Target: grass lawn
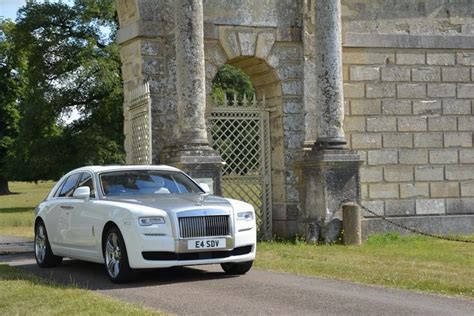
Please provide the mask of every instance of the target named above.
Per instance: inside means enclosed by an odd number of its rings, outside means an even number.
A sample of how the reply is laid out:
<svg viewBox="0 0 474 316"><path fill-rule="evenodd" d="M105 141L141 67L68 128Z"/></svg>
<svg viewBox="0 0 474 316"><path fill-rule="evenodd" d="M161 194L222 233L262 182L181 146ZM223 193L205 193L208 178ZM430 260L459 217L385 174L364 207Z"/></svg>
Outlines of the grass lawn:
<svg viewBox="0 0 474 316"><path fill-rule="evenodd" d="M139 307L141 306L121 302L105 296L93 292L72 287L67 287L50 284L38 278L13 267L5 265L0 265L0 315L75 315L79 314L96 315L163 315L157 312Z"/></svg>
<svg viewBox="0 0 474 316"><path fill-rule="evenodd" d="M256 266L261 269L332 278L370 284L451 295L457 295L474 300L474 244L452 242L425 237L415 236L399 236L395 234L373 236L361 246L326 245L320 246L309 245L302 242L263 242L258 244Z"/></svg>
<svg viewBox="0 0 474 316"><path fill-rule="evenodd" d="M28 237L32 238L34 234L33 228L34 212L34 207L44 199L54 184L54 182L38 182L38 184L22 182L10 182L10 190L19 194L15 194L4 196L0 196L0 235Z"/></svg>
<svg viewBox="0 0 474 316"><path fill-rule="evenodd" d="M320 246L308 245L302 242L259 242L255 266L261 269L327 277L357 282L461 296L474 300L474 244L450 242L426 237L413 236L401 237L394 233L381 236L373 236L361 246L324 245ZM8 235L33 237L33 230L34 206L42 200L53 186L53 182L37 183L11 183L11 190L20 194L0 197L0 235ZM0 292L3 293L3 282L1 281ZM0 294L0 302L4 301L1 296L6 294ZM474 236L469 237L474 241Z"/></svg>

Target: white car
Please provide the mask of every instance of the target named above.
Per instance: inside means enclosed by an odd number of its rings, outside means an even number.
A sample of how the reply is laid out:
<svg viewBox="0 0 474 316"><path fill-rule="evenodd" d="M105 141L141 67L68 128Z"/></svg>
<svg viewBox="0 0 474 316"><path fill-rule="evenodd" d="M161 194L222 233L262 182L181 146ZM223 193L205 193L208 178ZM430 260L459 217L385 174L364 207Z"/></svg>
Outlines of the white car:
<svg viewBox="0 0 474 316"><path fill-rule="evenodd" d="M44 201L37 206L35 224L35 257L39 267L52 267L58 265L66 257L105 264L106 270L111 280L117 283L131 280L134 270L152 268L209 264L220 264L227 274L245 274L251 268L256 252L256 225L254 208L249 204L241 201L210 195L206 185L198 184L179 169L167 166L90 166L73 170L60 179Z"/></svg>

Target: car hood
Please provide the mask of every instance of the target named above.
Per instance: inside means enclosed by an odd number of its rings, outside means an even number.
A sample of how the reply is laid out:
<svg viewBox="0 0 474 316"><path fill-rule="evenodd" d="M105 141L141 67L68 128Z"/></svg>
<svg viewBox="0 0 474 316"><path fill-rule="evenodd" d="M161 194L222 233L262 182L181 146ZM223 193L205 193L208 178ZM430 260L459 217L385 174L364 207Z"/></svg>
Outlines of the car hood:
<svg viewBox="0 0 474 316"><path fill-rule="evenodd" d="M211 209L216 210L231 210L233 205L226 199L221 197L205 194L174 194L158 195L146 195L130 197L131 196L120 196L108 197L106 200L147 206L163 210L169 213L177 213L182 211L197 210L207 210Z"/></svg>

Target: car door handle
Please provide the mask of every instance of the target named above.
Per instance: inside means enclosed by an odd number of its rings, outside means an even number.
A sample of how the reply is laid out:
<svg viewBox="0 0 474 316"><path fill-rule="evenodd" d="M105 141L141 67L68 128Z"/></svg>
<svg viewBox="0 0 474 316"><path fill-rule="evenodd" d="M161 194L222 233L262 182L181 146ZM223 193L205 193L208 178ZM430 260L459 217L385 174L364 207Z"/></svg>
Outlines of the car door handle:
<svg viewBox="0 0 474 316"><path fill-rule="evenodd" d="M63 209L70 210L74 208L73 206L61 205L60 207Z"/></svg>

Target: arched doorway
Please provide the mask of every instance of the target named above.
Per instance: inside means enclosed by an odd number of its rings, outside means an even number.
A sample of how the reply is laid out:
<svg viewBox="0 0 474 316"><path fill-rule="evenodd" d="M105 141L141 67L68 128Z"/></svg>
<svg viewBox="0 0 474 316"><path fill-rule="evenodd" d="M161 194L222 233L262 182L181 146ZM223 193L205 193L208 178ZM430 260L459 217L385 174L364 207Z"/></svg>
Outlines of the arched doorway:
<svg viewBox="0 0 474 316"><path fill-rule="evenodd" d="M243 200L251 204L255 207L257 214L258 233L261 238L272 238L272 171L270 113L275 109L270 106L266 97L266 92L277 80L269 66L263 60L253 57L231 60L228 64L241 69L251 80L255 88L255 94L250 96L224 93L224 99L217 100L211 96L209 104L210 110L208 122L209 133L213 147L219 152L225 164L222 170L222 191L224 196ZM270 102L277 96L270 91Z"/></svg>

